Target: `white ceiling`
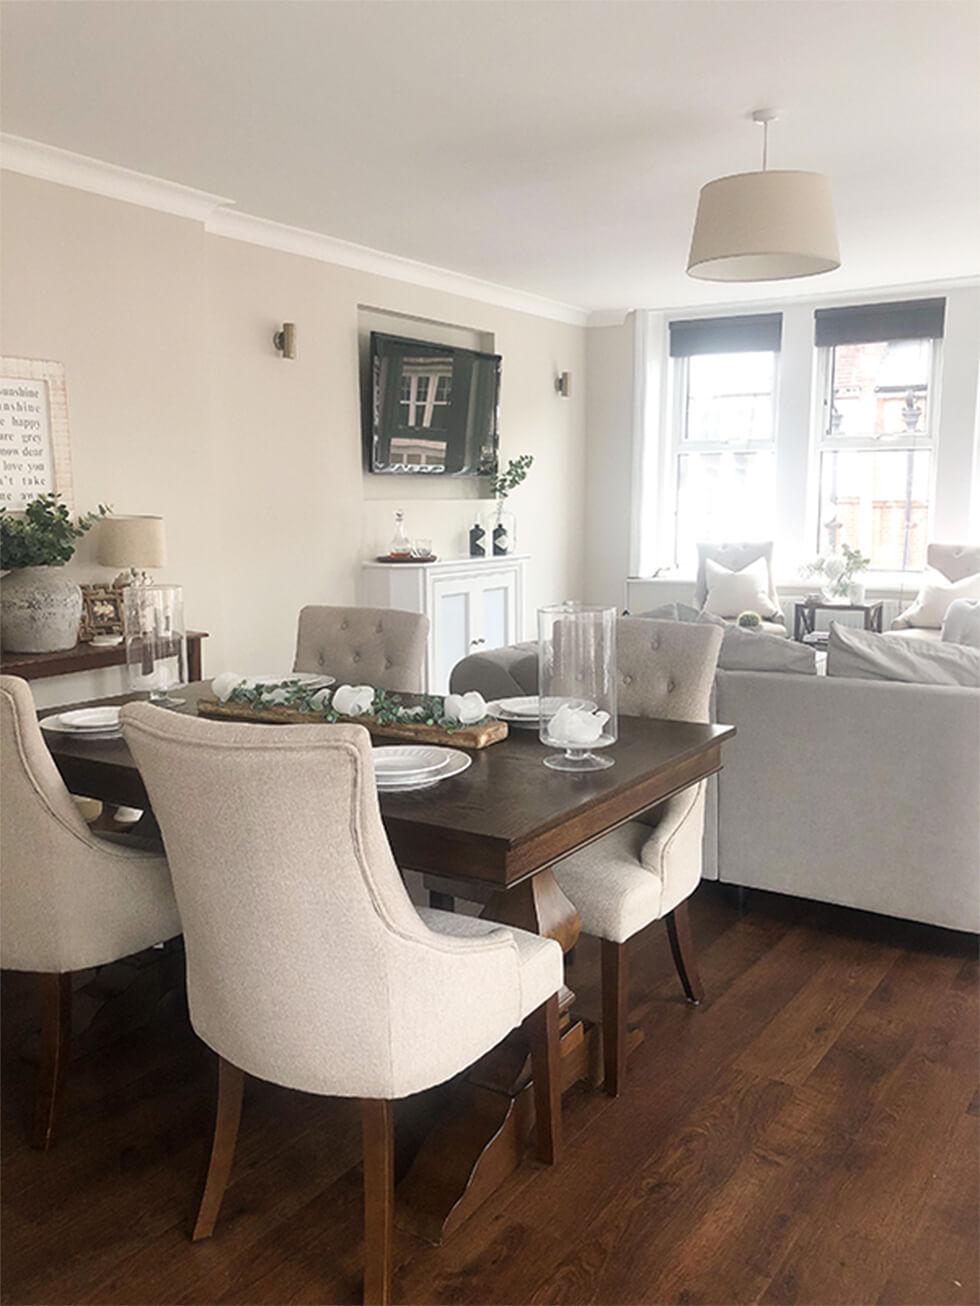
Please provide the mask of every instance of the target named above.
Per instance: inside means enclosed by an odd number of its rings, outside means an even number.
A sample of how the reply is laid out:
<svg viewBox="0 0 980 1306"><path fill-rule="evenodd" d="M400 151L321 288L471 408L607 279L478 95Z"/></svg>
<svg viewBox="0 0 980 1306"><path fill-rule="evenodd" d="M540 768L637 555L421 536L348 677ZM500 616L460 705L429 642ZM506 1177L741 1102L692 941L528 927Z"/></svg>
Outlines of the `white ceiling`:
<svg viewBox="0 0 980 1306"><path fill-rule="evenodd" d="M13 0L3 5L3 130L232 198L240 210L590 309L692 304L955 278L977 274L980 206L980 7L972 0L560 0L548 2L493 0L330 0ZM770 166L824 170L834 186L844 266L837 273L780 286L730 287L692 281L683 272L698 188L713 176L758 167L759 131L744 116L759 105L777 105L784 115L771 133Z"/></svg>

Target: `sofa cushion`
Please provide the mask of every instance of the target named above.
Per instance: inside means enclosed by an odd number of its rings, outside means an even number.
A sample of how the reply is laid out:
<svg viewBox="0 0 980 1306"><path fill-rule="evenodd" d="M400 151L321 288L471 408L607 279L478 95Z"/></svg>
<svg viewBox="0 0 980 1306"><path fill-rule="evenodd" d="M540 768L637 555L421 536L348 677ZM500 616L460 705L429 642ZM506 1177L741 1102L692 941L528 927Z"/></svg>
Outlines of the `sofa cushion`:
<svg viewBox="0 0 980 1306"><path fill-rule="evenodd" d="M725 618L737 618L739 614L747 610L756 612L763 618L772 618L778 611L769 594L769 574L766 559L759 558L740 569L734 571L708 557L704 563L707 594L703 607L704 612Z"/></svg>
<svg viewBox="0 0 980 1306"><path fill-rule="evenodd" d="M782 627L776 627L777 633L762 632L743 630L708 612L700 612L690 605L682 603L666 603L651 611L639 615L646 618L687 622L708 622L724 627L724 636L718 663L719 669L731 671L765 671L807 674L816 674L815 652L812 647L788 640Z"/></svg>
<svg viewBox="0 0 980 1306"><path fill-rule="evenodd" d="M980 573L969 575L953 583L936 570L928 569L924 574L922 586L916 599L897 619L897 624L905 624L909 626L938 629L943 625L949 607L955 600L963 598L980 600Z"/></svg>
<svg viewBox="0 0 980 1306"><path fill-rule="evenodd" d="M942 631L942 641L948 643L966 645L980 649L980 600L963 598L955 600L948 609Z"/></svg>
<svg viewBox="0 0 980 1306"><path fill-rule="evenodd" d="M980 687L980 651L965 646L935 642L917 642L893 635L883 635L843 626L835 622L830 625L827 676L892 681L920 684Z"/></svg>

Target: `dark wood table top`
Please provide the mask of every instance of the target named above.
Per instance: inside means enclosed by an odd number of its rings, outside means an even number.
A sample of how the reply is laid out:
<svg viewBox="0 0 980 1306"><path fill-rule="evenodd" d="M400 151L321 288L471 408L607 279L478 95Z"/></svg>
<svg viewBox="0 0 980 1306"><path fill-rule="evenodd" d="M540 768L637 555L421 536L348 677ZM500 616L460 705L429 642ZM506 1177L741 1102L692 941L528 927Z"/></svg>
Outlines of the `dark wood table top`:
<svg viewBox="0 0 980 1306"><path fill-rule="evenodd" d="M604 770L580 774L554 771L542 765L548 752L533 731L512 730L507 740L472 753L472 765L466 772L428 790L381 795L382 815L396 859L405 868L511 886L720 768L722 742L735 734L734 727L619 716L619 741L610 751L616 765ZM95 740L46 732L47 743L71 792L136 807L148 807L148 798L125 740ZM194 712L197 698L210 692L210 682L201 682L175 692L187 700L183 711ZM125 695L99 702L124 702L137 696Z"/></svg>

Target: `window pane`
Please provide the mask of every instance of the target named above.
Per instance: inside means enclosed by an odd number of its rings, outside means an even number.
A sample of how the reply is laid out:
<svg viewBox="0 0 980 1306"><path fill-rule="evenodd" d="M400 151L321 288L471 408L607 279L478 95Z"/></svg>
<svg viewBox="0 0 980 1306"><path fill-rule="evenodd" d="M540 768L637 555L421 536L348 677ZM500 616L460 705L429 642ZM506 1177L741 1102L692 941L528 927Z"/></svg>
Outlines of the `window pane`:
<svg viewBox="0 0 980 1306"><path fill-rule="evenodd" d="M678 459L677 513L676 526L677 560L681 565L693 562L698 542L722 542L740 539L767 538L771 535L775 461L770 451L742 452L720 452L681 454Z"/></svg>
<svg viewBox="0 0 980 1306"><path fill-rule="evenodd" d="M844 542L870 557L874 570L919 570L924 567L928 529L929 485L931 452L927 449L909 450L827 450L821 455L820 532L818 544L819 551L838 550Z"/></svg>
<svg viewBox="0 0 980 1306"><path fill-rule="evenodd" d="M928 431L928 391L932 342L927 340L903 340L899 341L836 346L832 351L832 389L828 431L830 435L863 437Z"/></svg>
<svg viewBox="0 0 980 1306"><path fill-rule="evenodd" d="M776 355L771 352L743 352L731 354L708 354L691 356L688 360L685 439L700 441L726 441L740 443L751 440L770 440L773 434L773 396Z"/></svg>

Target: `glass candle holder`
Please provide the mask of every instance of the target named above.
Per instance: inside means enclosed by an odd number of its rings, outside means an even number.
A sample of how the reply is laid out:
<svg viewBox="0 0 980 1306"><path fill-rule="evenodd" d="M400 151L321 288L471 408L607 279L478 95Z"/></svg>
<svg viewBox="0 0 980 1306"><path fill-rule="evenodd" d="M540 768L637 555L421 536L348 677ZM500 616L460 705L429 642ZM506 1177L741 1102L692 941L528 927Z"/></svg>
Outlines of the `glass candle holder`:
<svg viewBox="0 0 980 1306"><path fill-rule="evenodd" d="M612 766L615 760L602 752L615 744L618 735L616 657L617 609L569 602L539 609L539 737L546 746L564 750L543 759L546 766L562 771L590 771Z"/></svg>
<svg viewBox="0 0 980 1306"><path fill-rule="evenodd" d="M151 701L162 706L178 706L185 700L172 697L169 691L186 682L186 633L184 623L182 590L181 586L133 583L126 587L124 606L124 627L129 684L133 690L147 692Z"/></svg>

